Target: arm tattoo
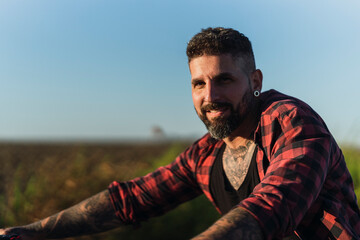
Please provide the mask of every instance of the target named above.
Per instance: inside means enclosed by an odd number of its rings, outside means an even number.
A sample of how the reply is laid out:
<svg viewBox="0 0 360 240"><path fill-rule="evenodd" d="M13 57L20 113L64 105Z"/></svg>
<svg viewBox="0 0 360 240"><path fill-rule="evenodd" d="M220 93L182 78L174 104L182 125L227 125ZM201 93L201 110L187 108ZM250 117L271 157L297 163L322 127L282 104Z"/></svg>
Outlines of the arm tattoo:
<svg viewBox="0 0 360 240"><path fill-rule="evenodd" d="M231 149L230 147L226 147L223 156L223 167L226 175L229 181L236 191L238 190L245 179L250 165L255 148L256 144L252 141L248 140L245 145L246 146L241 146L235 149Z"/></svg>
<svg viewBox="0 0 360 240"><path fill-rule="evenodd" d="M212 225L210 228L193 239L194 240L216 240L225 239L229 240L234 239L259 240L265 239L264 238L262 231L258 223L255 218L250 215L247 211L241 208L235 208L229 212Z"/></svg>
<svg viewBox="0 0 360 240"><path fill-rule="evenodd" d="M105 231L121 225L121 222L117 219L110 200L108 191L106 190L85 200L80 203L49 217L34 223L25 226L26 231L30 234L39 234L43 235L47 238L53 239L58 238L63 238L73 236L77 236L85 234L90 234Z"/></svg>

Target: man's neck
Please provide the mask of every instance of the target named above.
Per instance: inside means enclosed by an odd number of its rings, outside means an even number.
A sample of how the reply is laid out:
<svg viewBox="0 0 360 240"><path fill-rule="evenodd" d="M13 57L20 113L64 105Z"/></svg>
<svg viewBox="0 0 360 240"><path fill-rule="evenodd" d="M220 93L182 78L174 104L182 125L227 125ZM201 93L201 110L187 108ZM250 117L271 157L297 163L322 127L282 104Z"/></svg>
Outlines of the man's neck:
<svg viewBox="0 0 360 240"><path fill-rule="evenodd" d="M241 146L245 146L248 141L253 141L254 139L254 133L258 125L259 121L259 103L257 102L254 107L252 111L250 111L248 115L243 121L238 128L233 131L229 136L223 139L227 146L233 149L235 149Z"/></svg>

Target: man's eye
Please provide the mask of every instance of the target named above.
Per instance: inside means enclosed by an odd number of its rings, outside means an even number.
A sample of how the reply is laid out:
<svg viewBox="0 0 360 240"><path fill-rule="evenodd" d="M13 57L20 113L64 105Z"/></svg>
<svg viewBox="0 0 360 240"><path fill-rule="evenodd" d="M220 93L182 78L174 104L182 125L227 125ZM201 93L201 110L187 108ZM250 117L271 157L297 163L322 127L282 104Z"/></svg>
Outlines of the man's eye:
<svg viewBox="0 0 360 240"><path fill-rule="evenodd" d="M194 88L199 88L205 85L205 83L203 82L197 82L193 83L193 85Z"/></svg>
<svg viewBox="0 0 360 240"><path fill-rule="evenodd" d="M218 81L222 83L230 82L232 80L229 78L222 78Z"/></svg>

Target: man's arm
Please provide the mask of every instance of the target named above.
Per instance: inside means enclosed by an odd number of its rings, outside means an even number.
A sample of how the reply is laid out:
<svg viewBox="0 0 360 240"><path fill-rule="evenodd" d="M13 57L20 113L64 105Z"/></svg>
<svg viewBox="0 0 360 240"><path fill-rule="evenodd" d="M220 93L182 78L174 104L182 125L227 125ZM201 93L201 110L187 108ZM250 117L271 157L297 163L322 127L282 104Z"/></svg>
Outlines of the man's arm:
<svg viewBox="0 0 360 240"><path fill-rule="evenodd" d="M195 240L216 240L225 239L229 240L234 239L259 240L263 240L264 239L262 231L256 219L252 216L245 210L242 208L235 208L230 211L222 217L217 221L210 227L205 231L192 239Z"/></svg>
<svg viewBox="0 0 360 240"><path fill-rule="evenodd" d="M72 236L76 236L101 232L117 227L121 225L121 221L118 220L116 216L110 199L108 190L105 190L65 210L39 221L28 225L6 229L3 231L0 230L0 234L20 234L23 240L38 239L50 239L63 238Z"/></svg>

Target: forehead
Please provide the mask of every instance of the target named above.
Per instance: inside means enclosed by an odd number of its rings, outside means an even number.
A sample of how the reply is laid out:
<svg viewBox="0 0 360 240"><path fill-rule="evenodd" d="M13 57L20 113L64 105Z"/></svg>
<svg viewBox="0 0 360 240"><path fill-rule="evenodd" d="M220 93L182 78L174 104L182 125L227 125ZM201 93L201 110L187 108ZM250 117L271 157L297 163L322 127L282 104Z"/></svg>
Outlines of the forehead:
<svg viewBox="0 0 360 240"><path fill-rule="evenodd" d="M243 64L241 59L239 58L234 59L230 54L224 54L222 55L205 55L198 57L192 59L189 63L189 67L192 79L197 78L209 77L219 75L217 74L228 72L226 73L231 73L235 74L241 71Z"/></svg>

